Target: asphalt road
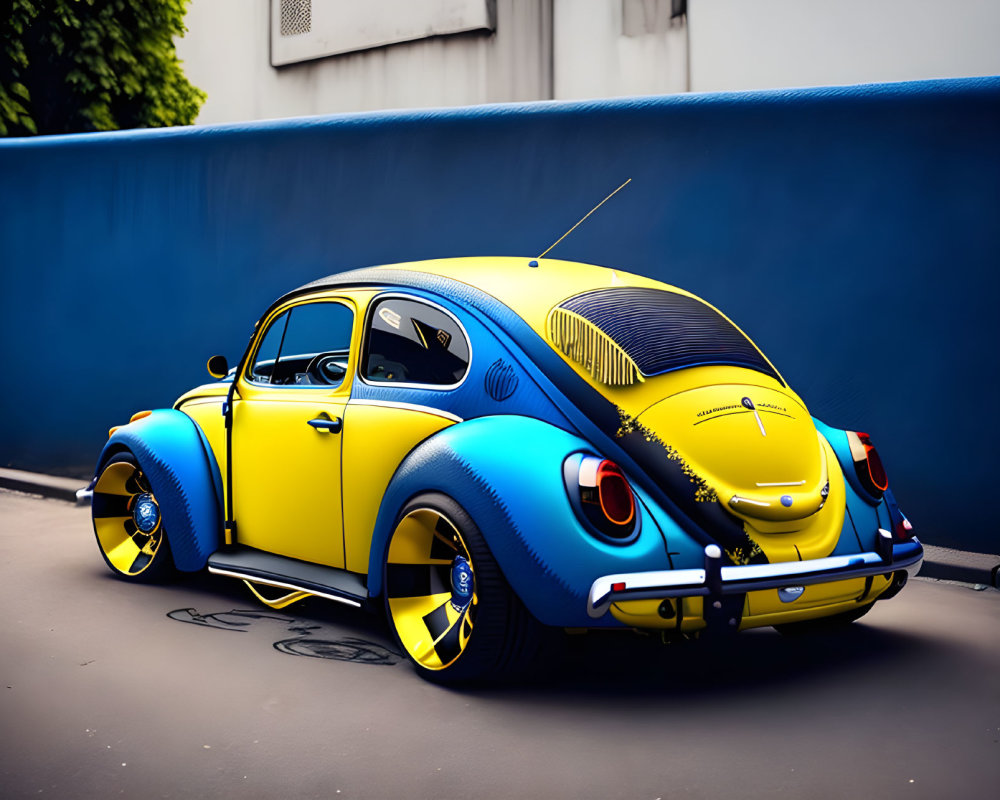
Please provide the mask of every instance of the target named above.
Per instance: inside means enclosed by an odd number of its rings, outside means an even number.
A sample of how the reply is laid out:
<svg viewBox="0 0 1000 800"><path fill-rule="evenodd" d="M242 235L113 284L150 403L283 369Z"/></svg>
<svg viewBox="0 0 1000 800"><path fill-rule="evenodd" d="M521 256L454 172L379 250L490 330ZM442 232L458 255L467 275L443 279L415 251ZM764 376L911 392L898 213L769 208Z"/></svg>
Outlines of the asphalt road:
<svg viewBox="0 0 1000 800"><path fill-rule="evenodd" d="M397 654L382 621L332 604L312 600L279 614L260 607L239 582L199 575L164 586L132 586L111 578L96 549L86 508L1 491L0 501L0 797L483 798L865 798L994 797L1000 781L1000 592L916 579L899 597L881 604L861 622L835 637L787 639L771 631L748 632L716 652L693 643L666 646L630 635L573 637L555 656L557 668L528 685L458 692L425 684Z"/></svg>

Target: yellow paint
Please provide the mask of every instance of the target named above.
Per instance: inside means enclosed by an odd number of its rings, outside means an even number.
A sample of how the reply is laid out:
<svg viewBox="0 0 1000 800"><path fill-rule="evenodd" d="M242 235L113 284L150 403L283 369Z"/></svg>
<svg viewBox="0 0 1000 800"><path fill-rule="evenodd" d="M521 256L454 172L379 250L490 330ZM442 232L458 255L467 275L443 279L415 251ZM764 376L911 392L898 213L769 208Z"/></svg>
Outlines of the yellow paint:
<svg viewBox="0 0 1000 800"><path fill-rule="evenodd" d="M807 586L801 597L792 603L782 604L775 590L764 590L748 594L749 609L740 626L741 630L817 619L850 611L873 601L887 589L891 582L889 578L875 575L869 594L864 593L865 579L857 579Z"/></svg>
<svg viewBox="0 0 1000 800"><path fill-rule="evenodd" d="M386 587L391 622L405 649L416 662L429 670L440 670L455 662L464 650L470 638L478 596L474 590L466 611L457 610L451 603L452 593L447 591L416 597L392 597L393 588L391 584ZM451 521L431 509L423 508L411 512L398 523L391 537L387 558L389 564L404 565L415 565L419 568L450 563L451 559L430 558L430 554L436 538L450 546L454 553L467 559L475 580L475 567L463 540ZM454 657L445 664L434 646L454 630L456 625L462 625L458 630L459 644ZM424 618L442 608L448 622L434 639ZM438 528L447 528L443 534Z"/></svg>
<svg viewBox="0 0 1000 800"><path fill-rule="evenodd" d="M393 598L389 600L389 612L398 636L406 649L413 659L426 668L431 669L440 669L444 667L434 648L434 642L422 618L450 600L450 592L412 598Z"/></svg>
<svg viewBox="0 0 1000 800"><path fill-rule="evenodd" d="M343 419L352 381L346 380L336 387L254 384L243 375L238 376L233 414L233 504L238 543L293 558L335 567L344 567L343 524L341 502L341 433L317 430L307 423L315 418ZM347 375L355 373L361 313L351 296L327 292L318 296L346 304L355 312ZM257 349L273 318L305 300L301 298L277 307L257 330L246 370L250 370Z"/></svg>
<svg viewBox="0 0 1000 800"><path fill-rule="evenodd" d="M674 395L658 403L639 416L639 422L652 430L681 453L715 490L724 506L735 495L746 500L733 510L744 516L774 520L799 519L816 511L821 501L820 492L825 482L825 469L814 425L808 413L776 389L723 384L701 387ZM756 407L756 413L740 404L743 397L749 397ZM789 508L779 501L783 494L792 497L793 503ZM760 486L775 483L796 484L802 485Z"/></svg>
<svg viewBox="0 0 1000 800"><path fill-rule="evenodd" d="M865 592L866 579L858 578L806 586L801 596L790 604L782 602L776 589L761 590L747 593L740 630L821 618L851 610L862 604L872 602L889 587L891 580L884 576L874 576L870 590ZM684 615L678 628L678 618L665 619L658 614L661 599L622 601L611 604L610 613L619 621L634 628L650 630L678 630L682 632L692 632L704 628L702 597L672 599L675 611L678 603L682 604Z"/></svg>
<svg viewBox="0 0 1000 800"><path fill-rule="evenodd" d="M346 409L343 437L343 460L350 468L344 470L344 527L347 570L367 574L372 535L383 494L398 465L410 450L429 436L453 424L453 420L409 408L393 408L364 404L355 400Z"/></svg>
<svg viewBox="0 0 1000 800"><path fill-rule="evenodd" d="M662 601L658 600L633 600L613 603L610 608L610 613L619 621L631 627L646 629L675 629L677 625L677 618L665 619L659 615L658 609Z"/></svg>
<svg viewBox="0 0 1000 800"><path fill-rule="evenodd" d="M250 581L244 580L244 583L258 600L267 606L276 610L280 610L309 597L314 596L310 593L302 590L296 590L277 598L273 599L266 598Z"/></svg>
<svg viewBox="0 0 1000 800"><path fill-rule="evenodd" d="M866 598L865 593L866 579L860 578L805 586L802 594L792 603L781 602L777 589L760 590L748 593L748 615L752 617L802 611L807 609L820 610L845 602L856 602L863 599L872 600L888 586L889 580L878 575L873 581L872 591Z"/></svg>
<svg viewBox="0 0 1000 800"><path fill-rule="evenodd" d="M552 259L540 259L538 268L528 267L529 258L465 258L391 265L381 268L437 274L477 287L513 309L584 379L620 408L624 418L638 422L672 449L703 487L702 500L719 502L742 520L749 536L772 562L817 558L830 554L843 526L845 493L842 473L829 445L817 437L803 401L777 379L746 369L724 366L696 367L645 379L618 348L593 335L587 348L569 340L588 333L581 321L565 319L552 310L570 297L609 287L657 288L693 298L688 292L630 273ZM416 408L394 408L349 401L351 378L335 389L257 386L238 376L235 409L234 448L234 496L239 542L272 552L367 573L373 527L385 489L402 459L413 447L454 421ZM219 383L201 386L184 395L176 404L204 430L224 475L226 454L221 402L229 387ZM703 626L701 597L678 600L681 622L659 618L657 600L615 603L610 613L630 626L693 631ZM410 653L427 668L441 668L417 613L436 597L391 599L389 607L399 613ZM356 375L365 309L378 290L325 290L307 297L349 303L356 312L348 376ZM856 601L829 597L816 607L759 611L754 620L809 614L821 615ZM341 434L319 433L305 424L320 413L343 418ZM255 347L275 316L307 299L298 298L275 309L257 328ZM739 406L744 395L753 399L759 414ZM820 511L820 490L829 480L829 497ZM729 505L733 495L763 504ZM731 404L733 414L700 413ZM779 503L782 494L793 497L791 507ZM759 432L758 415L767 433Z"/></svg>
<svg viewBox="0 0 1000 800"><path fill-rule="evenodd" d="M548 332L550 341L559 351L585 369L595 381L606 386L629 386L644 379L637 365L615 341L590 321L575 313L561 308L552 308L549 317Z"/></svg>
<svg viewBox="0 0 1000 800"><path fill-rule="evenodd" d="M782 603L777 589L761 590L747 593L740 630L817 619L852 610L862 604L872 602L889 587L891 580L884 576L874 576L870 592L865 593L865 578L859 578L806 586L801 596L792 603ZM658 614L661 599L622 601L611 604L610 613L620 622L636 629L692 632L705 628L702 597L673 599L675 610L678 603L682 604L684 615L679 627L677 618L665 619Z"/></svg>
<svg viewBox="0 0 1000 800"><path fill-rule="evenodd" d="M703 598L699 597L671 599L676 614L680 609L681 617L675 616L671 619L664 619L658 611L663 599L635 600L619 601L611 605L610 612L615 619L631 627L644 630L662 630L692 633L705 627L703 616Z"/></svg>
<svg viewBox="0 0 1000 800"><path fill-rule="evenodd" d="M817 443L815 430L803 400L777 379L748 369L720 365L691 368L632 382L627 381L629 368L613 350L595 339L589 348L569 342L572 325L552 310L569 298L585 292L614 287L656 288L695 298L691 293L641 276L601 267L542 258L536 268L528 266L529 258L463 258L396 265L390 268L424 272L448 277L477 287L514 309L586 381L619 407L624 419L637 421L661 440L696 485L698 499L709 502L719 499L727 510L744 520L747 530L772 561L818 557L831 551L839 534L842 503L833 501L839 468L835 459L823 458L824 447ZM788 541L774 540L775 534L808 528L806 552L796 553ZM746 503L735 512L729 502L733 495L768 503L767 510ZM736 404L732 417L697 415L703 410ZM752 398L768 436L761 435L754 413L740 405L744 396ZM827 477L831 480L831 496L823 510L816 514ZM800 482L801 486L757 487L757 483ZM793 497L792 507L782 505L780 499L785 493Z"/></svg>
<svg viewBox="0 0 1000 800"><path fill-rule="evenodd" d="M746 617L741 621L739 631L756 628L814 620L850 611L858 607L859 603L851 600L820 607L799 609L793 608L777 613Z"/></svg>
<svg viewBox="0 0 1000 800"><path fill-rule="evenodd" d="M429 510L422 510L407 515L397 526L394 532L387 557L388 563L399 564L451 564L451 558L437 559L429 557L433 537L441 537L433 530L438 518L436 514ZM457 547L457 539L448 543L453 549Z"/></svg>
<svg viewBox="0 0 1000 800"><path fill-rule="evenodd" d="M341 436L337 433L319 431L308 425L308 421L325 414L331 418L343 416L347 398L339 399L332 393L288 387L256 388L234 405L233 456L233 501L238 543L277 554L335 567L344 567L340 483Z"/></svg>
<svg viewBox="0 0 1000 800"><path fill-rule="evenodd" d="M146 541L142 547L138 545L126 526L132 519L131 515L115 517L94 517L93 522L99 545L114 569L123 574L133 576L141 574L154 562L150 559L139 569L133 569L133 564L141 552L149 556L155 555L162 539L161 525L159 521L156 527L148 536L139 534ZM95 493L131 498L135 496L127 487L128 482L137 471L134 465L124 462L116 462L111 464L103 471L94 488Z"/></svg>
<svg viewBox="0 0 1000 800"><path fill-rule="evenodd" d="M528 267L529 258L503 257L474 257L436 260L389 265L378 268L429 273L453 279L478 288L516 311L540 336L551 344L580 376L632 416L637 416L652 404L685 389L714 383L747 384L782 390L798 404L803 405L795 394L767 375L733 367L711 366L678 371L622 386L609 386L596 379L585 366L563 353L550 334L549 317L552 309L573 296L598 289L630 287L659 289L702 300L691 293L655 280L616 269L554 259L538 259L538 267Z"/></svg>
<svg viewBox="0 0 1000 800"><path fill-rule="evenodd" d="M829 493L826 503L820 511L800 520L793 520L782 523L770 523L765 520L744 518L744 528L750 538L759 545L770 562L808 560L826 557L832 553L842 533L845 517L846 493L844 479L835 454L828 443L821 436L819 440L829 482Z"/></svg>
<svg viewBox="0 0 1000 800"><path fill-rule="evenodd" d="M203 401L218 398L225 398L229 390L229 383L216 383L203 384L194 388L183 394L174 404L174 408L179 408L183 405L196 401Z"/></svg>

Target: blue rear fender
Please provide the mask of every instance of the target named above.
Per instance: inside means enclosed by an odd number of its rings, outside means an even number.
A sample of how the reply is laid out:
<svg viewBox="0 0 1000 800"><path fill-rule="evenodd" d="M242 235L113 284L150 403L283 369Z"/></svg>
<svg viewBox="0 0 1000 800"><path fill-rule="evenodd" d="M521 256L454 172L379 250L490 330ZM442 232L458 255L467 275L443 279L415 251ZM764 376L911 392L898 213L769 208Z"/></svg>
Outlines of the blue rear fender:
<svg viewBox="0 0 1000 800"><path fill-rule="evenodd" d="M451 426L420 444L401 463L383 497L372 540L369 569L369 593L374 597L382 593L383 568L389 540L404 505L423 492L442 492L457 501L474 520L511 587L538 620L548 625L569 627L620 624L610 616L597 622L587 615L587 595L595 578L612 573L670 569L671 565L663 532L649 511L652 502L636 489L639 532L635 540L627 545L607 544L588 532L571 507L563 476L564 461L574 453L600 454L584 440L553 425L528 417L505 415L478 418Z"/></svg>
<svg viewBox="0 0 1000 800"><path fill-rule="evenodd" d="M887 489L882 498L876 499L863 488L857 476L846 431L829 426L813 417L816 428L832 447L844 475L847 498L847 511L844 530L837 548L834 553L838 555L850 552L854 549L852 539L848 532L852 526L856 536L857 550L862 551L872 551L877 549L876 543L879 527L894 533L903 516L891 490Z"/></svg>
<svg viewBox="0 0 1000 800"><path fill-rule="evenodd" d="M161 511L174 562L178 570L192 572L204 568L209 555L218 549L222 540L222 484L218 465L200 428L188 416L177 410L161 409L116 430L105 445L98 459L96 474L100 474L107 462L118 453L130 451L150 481Z"/></svg>

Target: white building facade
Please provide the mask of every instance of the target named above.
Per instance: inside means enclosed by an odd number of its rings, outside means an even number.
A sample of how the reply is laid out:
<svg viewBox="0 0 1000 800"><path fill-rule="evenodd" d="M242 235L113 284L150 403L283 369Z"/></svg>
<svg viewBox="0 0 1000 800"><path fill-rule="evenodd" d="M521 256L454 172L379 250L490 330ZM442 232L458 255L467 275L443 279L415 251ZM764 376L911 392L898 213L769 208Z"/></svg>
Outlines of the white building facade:
<svg viewBox="0 0 1000 800"><path fill-rule="evenodd" d="M199 124L380 109L433 107L521 101L577 99L705 91L850 84L1000 74L1000 4L992 0L954 0L947 4L925 0L839 0L836 4L793 0L192 0L186 19L188 33L176 46L189 79L209 94L198 120Z"/></svg>

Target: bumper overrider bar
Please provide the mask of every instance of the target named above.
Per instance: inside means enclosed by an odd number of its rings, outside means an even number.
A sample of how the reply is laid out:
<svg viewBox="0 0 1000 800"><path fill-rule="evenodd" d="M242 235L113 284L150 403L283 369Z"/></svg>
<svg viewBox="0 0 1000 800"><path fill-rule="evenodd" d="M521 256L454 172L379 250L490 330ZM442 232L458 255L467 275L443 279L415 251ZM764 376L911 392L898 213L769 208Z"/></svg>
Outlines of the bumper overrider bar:
<svg viewBox="0 0 1000 800"><path fill-rule="evenodd" d="M890 532L880 528L877 543L877 551L809 560L739 566L722 566L722 550L716 545L705 546L705 565L703 569L685 569L628 573L603 576L594 581L589 592L587 610L590 617L598 618L604 615L613 603L621 601L701 596L708 597L742 594L756 590L795 587L884 574L904 570L912 577L918 571L923 555L923 549L916 537L904 543L894 543Z"/></svg>

